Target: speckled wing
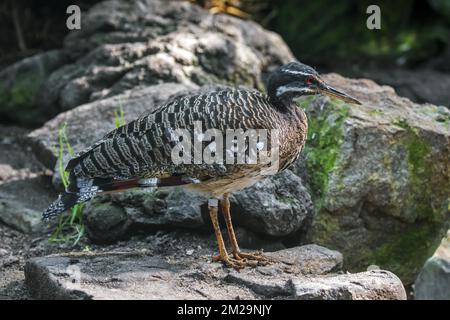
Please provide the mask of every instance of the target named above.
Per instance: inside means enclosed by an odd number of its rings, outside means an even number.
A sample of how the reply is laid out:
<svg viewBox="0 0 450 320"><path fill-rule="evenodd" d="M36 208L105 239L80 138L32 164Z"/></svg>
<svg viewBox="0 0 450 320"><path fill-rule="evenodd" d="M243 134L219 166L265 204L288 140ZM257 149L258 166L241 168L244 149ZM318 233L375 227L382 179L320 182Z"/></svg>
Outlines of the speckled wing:
<svg viewBox="0 0 450 320"><path fill-rule="evenodd" d="M174 165L171 158L171 152L176 143L173 139L172 133L174 129L185 128L193 131L194 121L201 121L203 125L203 130L214 128L225 132L225 129L270 128L274 125L263 119L271 119L272 108L264 95L256 91L252 92L235 89L229 89L205 94L180 97L158 108L151 113L143 116L109 133L102 139L70 161L66 170L72 171L76 177L95 178L99 177L121 179L156 177L163 177L175 175L188 175L192 177L214 176L220 174L226 174L227 167L218 165Z"/></svg>

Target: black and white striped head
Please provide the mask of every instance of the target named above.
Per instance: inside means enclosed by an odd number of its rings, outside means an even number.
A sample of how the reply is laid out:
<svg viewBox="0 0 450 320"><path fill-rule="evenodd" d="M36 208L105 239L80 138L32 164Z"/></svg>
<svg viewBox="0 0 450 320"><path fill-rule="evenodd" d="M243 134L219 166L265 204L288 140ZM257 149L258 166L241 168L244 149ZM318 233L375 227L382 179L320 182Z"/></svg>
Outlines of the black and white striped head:
<svg viewBox="0 0 450 320"><path fill-rule="evenodd" d="M267 83L267 90L270 97L280 101L289 103L294 99L306 95L325 94L342 100L350 103L361 104L359 101L348 95L328 85L322 80L317 72L310 66L297 62L291 62L274 71L270 76Z"/></svg>

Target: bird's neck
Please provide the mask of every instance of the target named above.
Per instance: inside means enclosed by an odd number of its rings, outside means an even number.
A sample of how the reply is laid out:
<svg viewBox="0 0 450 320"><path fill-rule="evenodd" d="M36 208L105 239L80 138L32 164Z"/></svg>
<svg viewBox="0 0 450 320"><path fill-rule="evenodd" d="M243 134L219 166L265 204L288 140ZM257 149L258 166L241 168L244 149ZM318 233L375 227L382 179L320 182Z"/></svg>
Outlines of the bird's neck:
<svg viewBox="0 0 450 320"><path fill-rule="evenodd" d="M284 99L279 98L275 95L273 95L269 94L269 99L271 103L279 112L289 114L295 114L295 109L297 109L298 108L296 104L293 99L291 97Z"/></svg>

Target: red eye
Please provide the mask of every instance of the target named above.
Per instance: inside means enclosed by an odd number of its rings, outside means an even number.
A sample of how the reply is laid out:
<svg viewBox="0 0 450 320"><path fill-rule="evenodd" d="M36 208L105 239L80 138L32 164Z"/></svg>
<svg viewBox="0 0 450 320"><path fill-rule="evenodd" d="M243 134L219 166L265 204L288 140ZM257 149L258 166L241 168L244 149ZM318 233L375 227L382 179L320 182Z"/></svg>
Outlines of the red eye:
<svg viewBox="0 0 450 320"><path fill-rule="evenodd" d="M313 83L313 79L314 78L311 77L307 78L306 83L308 85L312 85Z"/></svg>

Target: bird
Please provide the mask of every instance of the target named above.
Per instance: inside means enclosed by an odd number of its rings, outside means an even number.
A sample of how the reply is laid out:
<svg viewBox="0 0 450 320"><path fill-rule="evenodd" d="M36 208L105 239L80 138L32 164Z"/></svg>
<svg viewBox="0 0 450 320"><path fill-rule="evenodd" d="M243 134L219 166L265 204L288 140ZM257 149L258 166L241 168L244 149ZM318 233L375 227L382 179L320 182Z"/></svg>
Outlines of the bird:
<svg viewBox="0 0 450 320"><path fill-rule="evenodd" d="M265 84L265 93L252 89L226 87L201 93L182 95L169 100L134 120L108 133L101 139L70 159L65 169L68 174L69 185L43 213L43 219L48 220L77 204L89 201L98 194L121 191L134 188L165 187L181 187L208 197L208 209L218 246L218 254L213 257L213 261L221 262L227 267L239 269L249 266L270 263L270 259L261 252L244 252L239 248L232 222L230 208L230 194L250 186L267 176L264 172L270 167L276 173L284 170L296 161L305 145L307 136L308 122L305 112L297 105L296 100L303 96L323 94L353 104L362 104L358 100L326 83L315 69L298 61L294 61L281 66L270 73ZM237 135L251 130L268 133L266 137L260 137L256 151L266 148L266 156L277 154L276 161L237 161ZM209 146L210 155L225 153L225 160L220 158L192 160L192 150L187 146L199 138L194 136L196 123L200 132L211 130L216 134L209 142L204 140L205 133L200 133L201 142L200 155L204 155ZM223 215L232 251L227 250L219 223L219 211ZM246 160L250 158L251 145L243 145L240 151ZM233 137L228 147L220 139L220 134L225 136L230 132ZM180 156L186 156L187 161L180 161Z"/></svg>

